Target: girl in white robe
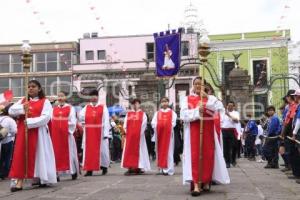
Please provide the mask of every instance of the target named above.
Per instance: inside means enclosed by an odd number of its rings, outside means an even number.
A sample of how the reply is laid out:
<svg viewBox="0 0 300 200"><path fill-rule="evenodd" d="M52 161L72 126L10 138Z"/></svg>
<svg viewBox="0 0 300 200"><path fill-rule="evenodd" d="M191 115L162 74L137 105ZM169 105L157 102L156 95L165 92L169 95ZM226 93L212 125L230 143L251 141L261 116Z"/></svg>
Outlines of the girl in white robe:
<svg viewBox="0 0 300 200"><path fill-rule="evenodd" d="M102 175L105 175L110 164L109 147L109 139L108 141L109 135L110 126L109 117L109 113L107 108L105 105L101 105L98 101L98 92L97 90L93 90L90 94L91 98L90 100L91 102L82 109L79 114L79 120L82 124L84 129L82 144L83 152L83 167L85 170L85 166L89 165L88 161L86 161L87 150L86 141L87 134L86 130L87 126L89 126L86 122L86 114L87 106L93 107L93 108L101 106L103 106L102 121L101 133L100 152L100 161L99 165L102 170ZM87 168L85 176L92 176L92 172L95 171L88 167ZM97 171L98 169L93 168Z"/></svg>
<svg viewBox="0 0 300 200"><path fill-rule="evenodd" d="M162 108L154 114L151 124L154 131L154 137L156 145L156 153L157 163L158 161L159 172L163 174L164 175L172 175L175 173L174 166L174 128L176 125L177 116L176 113L169 108L169 100L166 96L161 99L161 106ZM166 152L160 152L160 155L159 154L158 149L157 124L159 123L158 118L158 113L161 112L165 114L169 112L171 112L171 121L166 122L172 124L169 124L171 129L170 138L169 144L163 143L161 144L164 145L169 145L167 159L167 168L160 168L159 165L163 163L165 161L161 160L162 163L160 163L159 156L161 155L165 153ZM162 133L160 134L170 134L166 132ZM163 149L160 151L164 151ZM168 120L170 119L165 119Z"/></svg>
<svg viewBox="0 0 300 200"><path fill-rule="evenodd" d="M68 119L68 136L69 164L69 170L65 171L58 171L58 181L59 179L59 175L70 174L72 175L72 180L73 180L77 179L79 172L79 165L77 151L76 143L74 135L73 135L75 131L76 127L77 120L75 110L71 105L66 103L66 98L67 94L66 93L62 91L58 93L58 100L59 104L58 107L62 109L64 109L68 107L70 107L70 109ZM54 115L52 112L52 124L53 122ZM50 129L54 132L55 126L54 129ZM57 139L59 140L63 138L56 138ZM53 140L54 149L55 145ZM58 141L58 145L60 144ZM59 137L59 136L60 135L56 136Z"/></svg>
<svg viewBox="0 0 300 200"><path fill-rule="evenodd" d="M39 82L35 80L30 80L28 86L28 90L29 100L27 105L25 99L20 100L9 109L9 114L15 117L19 117L18 128L18 132L16 136L16 140L11 168L9 177L13 179L17 179L16 184L11 187L11 191L14 192L22 190L23 186L23 181L26 177L32 179L37 178L41 187L47 184L52 184L57 182L56 175L56 170L54 152L49 132L47 125L51 117L52 107L48 99L46 99L43 91ZM27 124L28 130L28 162L27 175L24 170L25 166L24 137L25 124ZM28 117L26 123L24 119L25 109L28 110Z"/></svg>

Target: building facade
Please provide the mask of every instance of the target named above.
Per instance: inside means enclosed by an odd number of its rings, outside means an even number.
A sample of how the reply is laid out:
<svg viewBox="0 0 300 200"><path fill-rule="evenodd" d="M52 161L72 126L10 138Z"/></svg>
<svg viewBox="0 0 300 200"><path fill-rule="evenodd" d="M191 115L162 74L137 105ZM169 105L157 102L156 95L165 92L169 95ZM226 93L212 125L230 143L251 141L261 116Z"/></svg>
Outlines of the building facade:
<svg viewBox="0 0 300 200"><path fill-rule="evenodd" d="M216 82L224 85L222 92L219 88L216 88L219 96L226 96L227 90L226 85L228 82L229 73L235 66L234 58L233 54L241 54L239 58L239 67L248 71L250 78L250 84L253 90L252 95L252 102L259 102L265 107L268 105L275 105L278 109L282 104L282 98L286 93L289 87L289 80L287 77L289 76L288 57L288 46L290 39L290 30L283 30L281 31L275 31L257 32L217 35L210 35L212 52L209 57L210 66L212 71L215 71L217 76L213 77L206 77L212 83ZM227 99L235 100L235 97L227 97Z"/></svg>
<svg viewBox="0 0 300 200"><path fill-rule="evenodd" d="M100 89L100 100L110 106L117 104L127 108L130 97L136 96L149 103L154 101L154 105L158 105L160 90L163 89L174 107L178 112L178 98L179 94L186 95L190 93L192 79L199 74L199 64L193 64L198 56L197 51L199 36L191 31L182 35L182 64L188 64L181 68L178 76L174 79L166 80L162 81L155 78L154 47L154 40L152 35L119 36L113 37L86 37L79 40L80 48L80 64L74 66L74 86L80 92L86 88L96 88ZM205 69L205 77L212 85L216 91L216 95L223 99L234 100L234 97L226 97L226 87L230 71L235 67L234 54L242 53L239 58L239 67L247 70L250 77L250 84L253 88L252 101L259 102L265 106L272 104L279 107L281 103L281 98L287 92L289 85L289 80L280 77L288 74L288 43L290 39L290 34L289 30L283 30L279 32L274 31L243 33L219 35L210 35L211 43L211 53L209 57L209 71Z"/></svg>
<svg viewBox="0 0 300 200"><path fill-rule="evenodd" d="M64 42L60 43L43 43L31 44L33 57L32 58L32 65L29 74L29 78L38 80L45 90L46 96L52 96L56 95L58 90L63 90L69 92L72 90L72 74L73 64L77 63L78 47L77 42ZM12 45L0 45L0 93L9 88L12 90L16 99L24 96L24 78L25 74L23 71L21 57L22 59L21 44L14 44Z"/></svg>

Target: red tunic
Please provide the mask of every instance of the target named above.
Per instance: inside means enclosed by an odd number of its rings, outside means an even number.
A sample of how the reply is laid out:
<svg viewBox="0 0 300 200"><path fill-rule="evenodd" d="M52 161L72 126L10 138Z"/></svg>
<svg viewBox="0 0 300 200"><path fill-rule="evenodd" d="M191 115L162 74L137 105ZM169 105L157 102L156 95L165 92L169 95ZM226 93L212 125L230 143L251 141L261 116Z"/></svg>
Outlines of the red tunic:
<svg viewBox="0 0 300 200"><path fill-rule="evenodd" d="M158 164L157 162L158 167L163 168L167 168L168 166L168 161L169 147L171 138L172 128L172 110L167 111L169 112L165 112L159 111L157 115L157 125L156 129L157 135L157 148Z"/></svg>
<svg viewBox="0 0 300 200"><path fill-rule="evenodd" d="M69 128L68 124L68 120L71 109L71 108L72 107L68 106L63 107L57 106L53 108L53 114L51 122L51 127L53 127L51 130L51 137L55 154L56 168L57 171L66 171L70 169L69 148L69 140L68 142L69 133L68 128Z"/></svg>
<svg viewBox="0 0 300 200"><path fill-rule="evenodd" d="M100 169L100 149L101 145L102 129L103 107L103 105L94 106L88 105L87 104L85 115L85 152L84 159L85 157L83 169L87 171L96 171Z"/></svg>
<svg viewBox="0 0 300 200"><path fill-rule="evenodd" d="M212 176L214 164L214 150L215 146L214 141L214 120L211 115L207 113L208 109L206 109L207 98L203 98L203 102L204 110L203 115L204 119L203 126L203 130L202 161L202 175L201 179L202 183L210 183L212 179ZM197 120L190 123L190 134L191 150L192 174L193 182L199 182L199 162L200 140L200 120ZM188 101L189 109L194 109L199 105L200 97L198 96L189 96Z"/></svg>
<svg viewBox="0 0 300 200"><path fill-rule="evenodd" d="M128 168L138 168L139 164L139 152L140 144L141 130L143 119L143 115L144 115L143 111L133 112L135 111L131 111L127 113L127 121L124 123L127 123L126 130L127 128L126 135L126 139L123 162L123 167Z"/></svg>
<svg viewBox="0 0 300 200"><path fill-rule="evenodd" d="M15 144L14 149L13 158L9 175L10 178L24 179L25 178L34 178L35 160L36 156L36 152L38 137L38 128L28 129L28 168L27 177L25 177L25 126L24 122L26 116L22 115L17 122L17 132ZM40 117L44 106L45 98L34 101L29 101L29 109L28 118ZM25 98L22 102L23 103L25 102Z"/></svg>

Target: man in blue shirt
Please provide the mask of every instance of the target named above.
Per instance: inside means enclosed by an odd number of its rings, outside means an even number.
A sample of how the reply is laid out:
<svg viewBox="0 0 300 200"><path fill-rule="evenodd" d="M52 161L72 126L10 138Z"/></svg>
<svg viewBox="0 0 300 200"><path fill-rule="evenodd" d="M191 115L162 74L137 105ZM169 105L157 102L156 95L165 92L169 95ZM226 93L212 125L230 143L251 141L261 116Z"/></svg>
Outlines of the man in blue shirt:
<svg viewBox="0 0 300 200"><path fill-rule="evenodd" d="M252 114L248 113L247 116L247 117L249 120L245 128L246 137L245 141L245 145L248 155L249 155L248 160L253 161L255 161L256 150L255 149L255 143L256 137L258 134L258 128L255 120L253 119L252 118Z"/></svg>
<svg viewBox="0 0 300 200"><path fill-rule="evenodd" d="M263 147L263 153L266 158L268 162L265 168L279 168L278 161L278 152L279 150L278 137L275 137L281 134L281 125L280 120L278 117L274 106L270 106L267 108L268 120L268 125L266 133L266 138L267 136L265 143Z"/></svg>

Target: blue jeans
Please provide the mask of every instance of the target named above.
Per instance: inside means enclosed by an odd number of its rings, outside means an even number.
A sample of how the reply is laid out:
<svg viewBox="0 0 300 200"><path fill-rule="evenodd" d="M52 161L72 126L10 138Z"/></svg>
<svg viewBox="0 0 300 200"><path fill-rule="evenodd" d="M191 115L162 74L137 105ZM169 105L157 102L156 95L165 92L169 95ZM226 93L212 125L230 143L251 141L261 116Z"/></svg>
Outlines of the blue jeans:
<svg viewBox="0 0 300 200"><path fill-rule="evenodd" d="M0 178L6 178L8 175L10 167L12 155L13 145L13 141L10 142L5 144L3 144L1 145L1 149L0 166Z"/></svg>

